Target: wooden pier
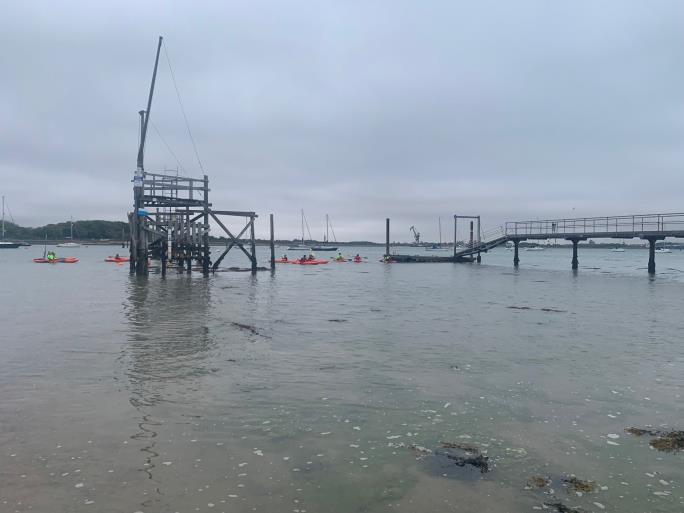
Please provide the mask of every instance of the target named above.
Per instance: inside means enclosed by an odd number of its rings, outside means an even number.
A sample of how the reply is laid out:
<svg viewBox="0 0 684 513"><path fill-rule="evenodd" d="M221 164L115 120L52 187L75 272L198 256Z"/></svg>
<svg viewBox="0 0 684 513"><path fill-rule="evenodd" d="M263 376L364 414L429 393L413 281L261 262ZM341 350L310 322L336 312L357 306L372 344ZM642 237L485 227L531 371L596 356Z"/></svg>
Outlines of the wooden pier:
<svg viewBox="0 0 684 513"><path fill-rule="evenodd" d="M179 272L192 272L194 262L204 275L217 271L227 254L236 246L250 261L250 269L253 274L258 270L255 246L255 221L258 215L252 211L215 210L209 200L209 179L206 174L201 178L181 176L177 174L151 173L144 170L144 152L162 40L160 36L158 44L146 110L139 111L140 119L140 140L138 149L137 166L133 180L134 200L134 210L128 216L130 231L130 271L137 275L148 275L150 258L160 260L162 277L166 275L168 266L172 265ZM219 257L212 261L210 243L210 220L219 226L229 240ZM235 236L229 227L228 219L244 219L241 230ZM271 269L274 269L274 251L273 214L270 215Z"/></svg>

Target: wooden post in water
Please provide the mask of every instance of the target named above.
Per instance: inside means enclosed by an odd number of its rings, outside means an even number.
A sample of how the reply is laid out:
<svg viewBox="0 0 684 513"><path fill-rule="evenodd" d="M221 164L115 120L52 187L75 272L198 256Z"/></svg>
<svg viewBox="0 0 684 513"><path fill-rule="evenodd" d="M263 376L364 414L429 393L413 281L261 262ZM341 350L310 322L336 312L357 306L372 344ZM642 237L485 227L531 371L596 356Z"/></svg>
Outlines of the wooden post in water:
<svg viewBox="0 0 684 513"><path fill-rule="evenodd" d="M250 238L251 260L251 271L254 276L257 272L257 264L255 244L255 236L254 221L255 217L251 215L250 222Z"/></svg>
<svg viewBox="0 0 684 513"><path fill-rule="evenodd" d="M454 247L453 252L454 260L455 262L457 251L457 222L458 216L454 214Z"/></svg>
<svg viewBox="0 0 684 513"><path fill-rule="evenodd" d="M204 175L204 194L203 217L203 225L202 243L203 247L202 256L202 267L204 276L209 276L210 260L209 231L209 201L208 197L209 189L209 182L208 175Z"/></svg>
<svg viewBox="0 0 684 513"><path fill-rule="evenodd" d="M167 235L161 242L160 254L161 266L161 271L162 277L166 277L167 267L167 254L168 246Z"/></svg>
<svg viewBox="0 0 684 513"><path fill-rule="evenodd" d="M573 254L572 259L571 266L573 270L577 270L578 268L578 244L579 240L577 239L572 239L573 249Z"/></svg>
<svg viewBox="0 0 684 513"><path fill-rule="evenodd" d="M275 269L275 257L274 234L274 216L271 212L270 217L270 256L271 270L274 271Z"/></svg>
<svg viewBox="0 0 684 513"><path fill-rule="evenodd" d="M390 219L386 217L386 235L385 256L389 258L390 252Z"/></svg>
<svg viewBox="0 0 684 513"><path fill-rule="evenodd" d="M480 217L478 214L477 219L477 238L478 250L481 244L481 232ZM478 251L477 256L477 262L480 263L481 261L481 255L479 251Z"/></svg>

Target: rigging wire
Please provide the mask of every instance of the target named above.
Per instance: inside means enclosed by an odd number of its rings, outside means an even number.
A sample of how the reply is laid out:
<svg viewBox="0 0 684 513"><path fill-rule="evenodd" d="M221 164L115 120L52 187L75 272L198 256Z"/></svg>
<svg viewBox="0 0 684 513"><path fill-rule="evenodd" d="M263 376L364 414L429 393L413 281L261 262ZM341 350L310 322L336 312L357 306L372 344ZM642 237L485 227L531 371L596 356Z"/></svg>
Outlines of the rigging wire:
<svg viewBox="0 0 684 513"><path fill-rule="evenodd" d="M328 223L333 236L334 242L337 243L336 235L334 229L332 225L332 222L331 224L329 220Z"/></svg>
<svg viewBox="0 0 684 513"><path fill-rule="evenodd" d="M309 240L313 240L310 230L309 223L308 225L308 221L304 216L304 222L309 236Z"/></svg>
<svg viewBox="0 0 684 513"><path fill-rule="evenodd" d="M169 152L176 161L178 165L179 168L185 172L184 166L181 163L178 158L169 145L163 137L158 129L152 120L150 120L150 123L158 136L166 147Z"/></svg>
<svg viewBox="0 0 684 513"><path fill-rule="evenodd" d="M164 52L169 68L172 80L179 104L185 123L193 148L196 157L201 171L204 173L204 169L198 152L194 138L192 134L187 116L183 105L178 87L176 81L175 76L168 53L167 48L166 42L164 40L163 44Z"/></svg>

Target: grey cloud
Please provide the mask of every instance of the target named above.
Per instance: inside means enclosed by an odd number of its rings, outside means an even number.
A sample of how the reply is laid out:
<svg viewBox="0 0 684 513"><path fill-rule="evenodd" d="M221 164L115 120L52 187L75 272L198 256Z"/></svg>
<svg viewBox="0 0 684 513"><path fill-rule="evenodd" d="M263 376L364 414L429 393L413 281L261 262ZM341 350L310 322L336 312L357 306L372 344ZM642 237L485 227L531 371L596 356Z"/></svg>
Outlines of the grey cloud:
<svg viewBox="0 0 684 513"><path fill-rule="evenodd" d="M16 2L5 7L0 24L0 70L0 181L18 222L34 225L70 217L122 219L131 201L130 180L137 152L137 111L145 105L157 34L164 34L203 163L212 181L212 198L216 206L276 213L278 236L291 237L299 233L299 208L304 208L319 233L324 213L332 215L339 238L382 240L384 217L391 216L397 239L409 239L408 227L415 223L428 238L437 238L437 217L447 218L454 213L481 214L486 227L523 218L681 210L684 75L682 71L684 3L673 1L650 3L623 1L564 3L526 0L517 2L195 2L181 5L159 2ZM166 61L162 58L152 120L190 175L200 173L179 112ZM177 165L153 129L145 159L149 170Z"/></svg>

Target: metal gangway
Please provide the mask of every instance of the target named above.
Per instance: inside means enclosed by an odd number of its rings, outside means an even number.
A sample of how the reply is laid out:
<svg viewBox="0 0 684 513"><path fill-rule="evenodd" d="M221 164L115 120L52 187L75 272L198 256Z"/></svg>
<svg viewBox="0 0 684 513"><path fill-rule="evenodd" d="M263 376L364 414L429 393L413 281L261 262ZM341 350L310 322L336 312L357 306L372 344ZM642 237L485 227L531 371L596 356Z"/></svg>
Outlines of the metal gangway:
<svg viewBox="0 0 684 513"><path fill-rule="evenodd" d="M684 213L659 213L657 214L646 214L614 216L509 222L505 223L504 232L506 239L514 242L514 265L518 265L519 261L518 246L520 241L531 240L564 239L572 242L573 248L572 269L578 269L578 242L590 239L610 238L615 239L629 239L638 238L649 242L649 250L648 273L655 274L655 258L656 242L669 237L674 238L684 238Z"/></svg>

